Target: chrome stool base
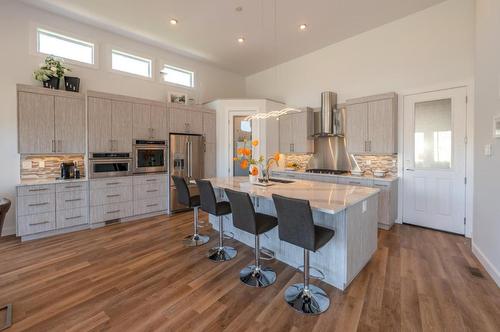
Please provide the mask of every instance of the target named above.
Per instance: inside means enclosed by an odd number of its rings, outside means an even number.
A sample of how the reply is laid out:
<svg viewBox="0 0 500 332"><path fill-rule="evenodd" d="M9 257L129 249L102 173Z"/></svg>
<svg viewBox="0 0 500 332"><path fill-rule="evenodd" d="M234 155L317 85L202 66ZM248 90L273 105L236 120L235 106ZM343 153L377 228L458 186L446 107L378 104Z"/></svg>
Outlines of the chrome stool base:
<svg viewBox="0 0 500 332"><path fill-rule="evenodd" d="M328 309L330 302L329 298L325 291L318 287L314 285L309 285L309 289L305 290L303 282L299 284L295 284L287 288L284 295L285 301L295 310L305 314L320 314L324 312Z"/></svg>
<svg viewBox="0 0 500 332"><path fill-rule="evenodd" d="M221 262L230 260L234 258L237 254L237 250L231 247L225 246L221 247L215 247L210 249L207 256L210 260L217 262Z"/></svg>
<svg viewBox="0 0 500 332"><path fill-rule="evenodd" d="M210 237L205 235L195 234L194 235L190 235L186 237L183 241L184 246L191 247L200 246L205 244L209 241Z"/></svg>
<svg viewBox="0 0 500 332"><path fill-rule="evenodd" d="M276 274L271 268L265 267L260 267L258 270L255 265L249 265L240 271L240 278L241 282L247 285L252 287L263 288L273 284L276 280Z"/></svg>

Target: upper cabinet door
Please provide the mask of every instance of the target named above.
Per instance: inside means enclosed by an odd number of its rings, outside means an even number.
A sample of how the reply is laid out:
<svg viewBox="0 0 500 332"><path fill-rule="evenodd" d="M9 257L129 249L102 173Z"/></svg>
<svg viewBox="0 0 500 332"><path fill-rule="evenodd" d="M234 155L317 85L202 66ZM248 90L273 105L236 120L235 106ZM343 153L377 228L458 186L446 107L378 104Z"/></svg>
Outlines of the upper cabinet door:
<svg viewBox="0 0 500 332"><path fill-rule="evenodd" d="M50 96L24 92L18 92L18 109L19 143L18 147L19 153L31 154L40 153L51 153L55 152L54 126L54 97Z"/></svg>
<svg viewBox="0 0 500 332"><path fill-rule="evenodd" d="M188 120L188 132L194 134L203 134L203 112L189 110L188 112L187 110Z"/></svg>
<svg viewBox="0 0 500 332"><path fill-rule="evenodd" d="M132 152L132 144L133 138L132 131L133 109L133 104L129 102L116 101L114 99L112 102L112 152Z"/></svg>
<svg viewBox="0 0 500 332"><path fill-rule="evenodd" d="M394 129L397 128L397 113L394 106L394 99L385 99L383 100L374 101L368 103L368 152L374 153L389 154L397 153L397 131Z"/></svg>
<svg viewBox="0 0 500 332"><path fill-rule="evenodd" d="M295 113L290 116L292 120L292 130L291 132L293 141L292 144L292 152L299 153L314 153L314 139L311 137L313 133L314 129L314 114L311 108L306 110L303 110L299 113Z"/></svg>
<svg viewBox="0 0 500 332"><path fill-rule="evenodd" d="M362 153L366 152L368 137L367 133L368 127L367 120L368 122L368 114L367 116L368 107L367 103L360 103L360 104L347 105L345 134L347 145L347 151L350 153Z"/></svg>
<svg viewBox="0 0 500 332"><path fill-rule="evenodd" d="M214 143L206 143L205 145L204 162L204 177L207 178L215 177L216 175L216 144Z"/></svg>
<svg viewBox="0 0 500 332"><path fill-rule="evenodd" d="M133 104L133 139L148 139L152 138L151 115L151 106L146 104Z"/></svg>
<svg viewBox="0 0 500 332"><path fill-rule="evenodd" d="M170 132L175 133L187 133L188 131L187 110L175 108L171 108L169 109L170 115Z"/></svg>
<svg viewBox="0 0 500 332"><path fill-rule="evenodd" d="M69 153L85 153L85 107L83 99L70 98L55 96L55 130L56 152Z"/></svg>
<svg viewBox="0 0 500 332"><path fill-rule="evenodd" d="M168 140L168 127L166 107L158 105L151 105L151 120L152 138L160 140Z"/></svg>
<svg viewBox="0 0 500 332"><path fill-rule="evenodd" d="M281 153L289 153L293 152L293 120L292 115L286 115L279 118L279 148Z"/></svg>
<svg viewBox="0 0 500 332"><path fill-rule="evenodd" d="M112 111L111 100L99 98L89 97L88 100L88 129L89 153L109 152L112 151L112 127L111 123L112 117Z"/></svg>
<svg viewBox="0 0 500 332"><path fill-rule="evenodd" d="M216 114L214 113L205 113L207 112L203 113L203 134L205 138L206 143L216 143Z"/></svg>

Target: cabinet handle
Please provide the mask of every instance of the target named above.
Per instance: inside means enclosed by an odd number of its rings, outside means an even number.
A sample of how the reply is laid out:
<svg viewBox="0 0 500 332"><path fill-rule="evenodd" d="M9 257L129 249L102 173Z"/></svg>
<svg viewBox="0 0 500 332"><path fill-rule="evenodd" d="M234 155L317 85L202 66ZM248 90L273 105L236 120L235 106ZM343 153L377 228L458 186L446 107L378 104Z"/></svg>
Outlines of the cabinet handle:
<svg viewBox="0 0 500 332"><path fill-rule="evenodd" d="M80 198L78 199L68 199L64 201L66 202L71 202L82 201L82 199Z"/></svg>
<svg viewBox="0 0 500 332"><path fill-rule="evenodd" d="M121 183L119 182L109 182L111 183L106 183L106 185L117 185Z"/></svg>
<svg viewBox="0 0 500 332"><path fill-rule="evenodd" d="M40 206L48 205L49 203L50 202L45 202L43 203L38 203L28 204L29 207L33 207Z"/></svg>
<svg viewBox="0 0 500 332"><path fill-rule="evenodd" d="M58 140L57 143L57 150L58 152L62 152L62 140Z"/></svg>
<svg viewBox="0 0 500 332"><path fill-rule="evenodd" d="M55 140L52 140L52 152L56 152Z"/></svg>
<svg viewBox="0 0 500 332"><path fill-rule="evenodd" d="M371 147L371 140L369 140L368 143L368 152L371 152L372 148Z"/></svg>
<svg viewBox="0 0 500 332"><path fill-rule="evenodd" d="M349 184L354 184L361 185L361 182L351 181L349 181Z"/></svg>
<svg viewBox="0 0 500 332"><path fill-rule="evenodd" d="M69 189L80 188L83 186L79 185L74 185L72 186L65 186L65 189Z"/></svg>
<svg viewBox="0 0 500 332"><path fill-rule="evenodd" d="M158 206L158 203L154 204L150 204L145 207L151 207Z"/></svg>
<svg viewBox="0 0 500 332"><path fill-rule="evenodd" d="M41 225L43 224L47 224L50 222L48 221L42 221L44 222L30 223L29 226Z"/></svg>
<svg viewBox="0 0 500 332"><path fill-rule="evenodd" d="M375 184L372 186L382 188L387 188L388 186L383 185L379 184Z"/></svg>
<svg viewBox="0 0 500 332"><path fill-rule="evenodd" d="M146 192L148 193L157 192L159 191L157 190L147 190Z"/></svg>
<svg viewBox="0 0 500 332"><path fill-rule="evenodd" d="M75 216L73 217L66 217L65 220L70 220L79 219L83 217L81 216Z"/></svg>
<svg viewBox="0 0 500 332"><path fill-rule="evenodd" d="M37 192L50 190L47 188L40 188L38 189L30 189L27 191L32 192Z"/></svg>
<svg viewBox="0 0 500 332"><path fill-rule="evenodd" d="M156 179L146 179L146 182L155 182L158 180Z"/></svg>
<svg viewBox="0 0 500 332"><path fill-rule="evenodd" d="M112 195L107 195L107 198L110 198L122 196L119 194L110 194Z"/></svg>
<svg viewBox="0 0 500 332"><path fill-rule="evenodd" d="M122 210L115 210L111 211L108 211L107 214L112 214L120 212Z"/></svg>

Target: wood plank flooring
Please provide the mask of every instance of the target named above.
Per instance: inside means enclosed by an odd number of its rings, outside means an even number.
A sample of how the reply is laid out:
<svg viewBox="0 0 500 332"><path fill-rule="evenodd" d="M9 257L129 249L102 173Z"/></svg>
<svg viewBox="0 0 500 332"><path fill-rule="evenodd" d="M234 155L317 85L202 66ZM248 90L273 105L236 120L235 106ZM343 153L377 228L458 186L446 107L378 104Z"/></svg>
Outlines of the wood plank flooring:
<svg viewBox="0 0 500 332"><path fill-rule="evenodd" d="M217 233L208 228L201 229L212 236L209 244L196 248L184 248L180 240L192 230L192 213L185 213L170 217L164 216L23 243L14 237L2 238L0 242L0 303L14 303L14 324L10 331L311 331L500 331L500 291L471 253L470 242L462 237L409 226L396 226L390 231L379 231L378 250L369 264L344 293L321 282L314 282L324 288L331 298L331 306L325 314L314 317L306 317L290 309L283 301L283 293L288 284L301 281L301 274L277 260L269 263L278 274L277 283L265 289L254 289L241 284L238 277L239 270L253 260L252 249L234 241L229 241L239 252L233 261L218 264L207 260L204 253L216 243ZM483 277L472 275L470 268L478 268Z"/></svg>

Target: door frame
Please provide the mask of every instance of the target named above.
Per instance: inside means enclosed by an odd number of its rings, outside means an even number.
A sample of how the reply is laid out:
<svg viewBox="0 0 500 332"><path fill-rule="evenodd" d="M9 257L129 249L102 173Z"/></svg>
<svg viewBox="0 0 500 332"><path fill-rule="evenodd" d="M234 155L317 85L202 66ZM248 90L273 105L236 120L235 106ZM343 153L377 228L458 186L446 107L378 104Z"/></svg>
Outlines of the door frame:
<svg viewBox="0 0 500 332"><path fill-rule="evenodd" d="M398 173L400 177L399 182L398 209L398 214L397 223L402 224L403 208L403 203L404 199L402 190L404 178L403 166L404 140L404 97L414 95L438 91L447 90L458 88L465 88L467 97L466 112L466 135L467 139L466 148L466 158L465 162L467 183L465 190L465 214L466 218L465 231L465 237L472 238L473 223L474 191L474 125L475 85L473 80L465 80L461 81L447 82L440 84L433 85L426 87L399 91L398 106Z"/></svg>
<svg viewBox="0 0 500 332"><path fill-rule="evenodd" d="M257 107L247 107L243 108L240 107L236 108L228 108L228 161L228 169L227 176L232 176L233 172L233 136L233 130L234 124L233 120L234 116L247 116L258 113L259 111ZM259 138L259 121L252 121L252 140ZM259 147L255 147L255 152L258 156L259 150L258 152Z"/></svg>

